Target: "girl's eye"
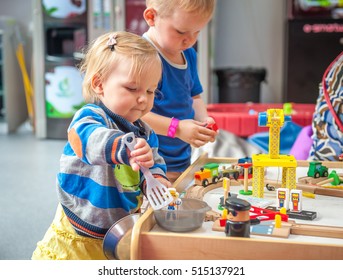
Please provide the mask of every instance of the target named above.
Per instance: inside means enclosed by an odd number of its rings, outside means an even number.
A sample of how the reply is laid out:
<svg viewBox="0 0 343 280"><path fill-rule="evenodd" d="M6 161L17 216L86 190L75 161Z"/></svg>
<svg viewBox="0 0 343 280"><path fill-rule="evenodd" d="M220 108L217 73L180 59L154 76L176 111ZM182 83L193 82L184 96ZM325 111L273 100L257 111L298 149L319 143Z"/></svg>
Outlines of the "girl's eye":
<svg viewBox="0 0 343 280"><path fill-rule="evenodd" d="M133 88L127 87L127 90L133 92L137 90L137 88Z"/></svg>
<svg viewBox="0 0 343 280"><path fill-rule="evenodd" d="M181 35L184 35L185 33L186 32L182 32L177 30L177 33Z"/></svg>

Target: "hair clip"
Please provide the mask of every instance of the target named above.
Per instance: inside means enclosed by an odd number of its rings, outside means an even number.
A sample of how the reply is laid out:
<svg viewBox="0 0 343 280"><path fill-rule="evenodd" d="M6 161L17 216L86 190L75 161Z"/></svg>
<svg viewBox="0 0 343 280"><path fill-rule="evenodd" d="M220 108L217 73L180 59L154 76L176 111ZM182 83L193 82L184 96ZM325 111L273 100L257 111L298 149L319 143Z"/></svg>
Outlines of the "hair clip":
<svg viewBox="0 0 343 280"><path fill-rule="evenodd" d="M116 33L113 35L109 36L109 40L108 40L107 44L111 51L114 51L114 47L117 43L116 39L117 35Z"/></svg>

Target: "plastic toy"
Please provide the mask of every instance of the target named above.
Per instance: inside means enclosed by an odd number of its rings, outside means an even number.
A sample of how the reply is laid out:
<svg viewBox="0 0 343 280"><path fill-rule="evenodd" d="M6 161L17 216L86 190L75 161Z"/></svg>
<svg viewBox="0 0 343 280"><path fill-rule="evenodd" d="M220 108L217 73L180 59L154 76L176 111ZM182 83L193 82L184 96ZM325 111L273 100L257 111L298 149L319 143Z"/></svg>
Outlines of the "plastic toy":
<svg viewBox="0 0 343 280"><path fill-rule="evenodd" d="M179 193L177 192L175 188L168 188L168 189L170 193L173 198L173 200L172 202L168 204L167 209L170 210L177 210L179 205L181 205L182 201L179 197Z"/></svg>
<svg viewBox="0 0 343 280"><path fill-rule="evenodd" d="M210 124L206 124L206 126L205 127L210 129L216 132L218 131L218 125L217 127L216 123L212 123Z"/></svg>
<svg viewBox="0 0 343 280"><path fill-rule="evenodd" d="M148 168L141 166L140 165L140 169L144 175L146 182L146 195L148 199L150 204L154 210L160 209L166 206L173 201L173 198L168 190L168 188L158 181L152 174ZM133 151L137 141L133 132L131 132L123 136L123 140L124 144L128 147L130 151Z"/></svg>

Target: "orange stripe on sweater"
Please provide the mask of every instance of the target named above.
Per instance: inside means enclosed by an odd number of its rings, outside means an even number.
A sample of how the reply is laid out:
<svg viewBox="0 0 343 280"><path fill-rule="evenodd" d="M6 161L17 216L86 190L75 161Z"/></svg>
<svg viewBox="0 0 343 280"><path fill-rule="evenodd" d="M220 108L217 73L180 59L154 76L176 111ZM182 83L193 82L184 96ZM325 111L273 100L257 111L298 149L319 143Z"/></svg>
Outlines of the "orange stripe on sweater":
<svg viewBox="0 0 343 280"><path fill-rule="evenodd" d="M114 141L112 147L111 154L111 158L112 162L116 164L120 164L121 163L117 161L115 156L117 151L118 145L119 140L123 137L121 136L119 137L117 137Z"/></svg>
<svg viewBox="0 0 343 280"><path fill-rule="evenodd" d="M90 235L94 235L100 237L104 237L104 234L100 234L89 230L90 229L85 228L78 224L74 221L68 217L68 220L76 227L90 234Z"/></svg>
<svg viewBox="0 0 343 280"><path fill-rule="evenodd" d="M68 135L68 140L70 144L76 155L80 158L82 158L83 154L82 153L82 142L79 136L73 127L69 132Z"/></svg>

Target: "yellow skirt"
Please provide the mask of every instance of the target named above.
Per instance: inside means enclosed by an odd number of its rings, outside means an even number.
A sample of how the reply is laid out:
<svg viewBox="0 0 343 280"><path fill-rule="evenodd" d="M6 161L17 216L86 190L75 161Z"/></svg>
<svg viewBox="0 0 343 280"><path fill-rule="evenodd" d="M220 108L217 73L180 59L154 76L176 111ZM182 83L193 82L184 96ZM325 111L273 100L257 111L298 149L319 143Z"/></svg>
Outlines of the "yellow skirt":
<svg viewBox="0 0 343 280"><path fill-rule="evenodd" d="M39 241L35 250L32 256L32 260L103 260L108 259L104 256L102 245L104 240L85 237L78 235L72 227L65 214L60 204L59 203L55 217L51 225L47 231L42 241Z"/></svg>

